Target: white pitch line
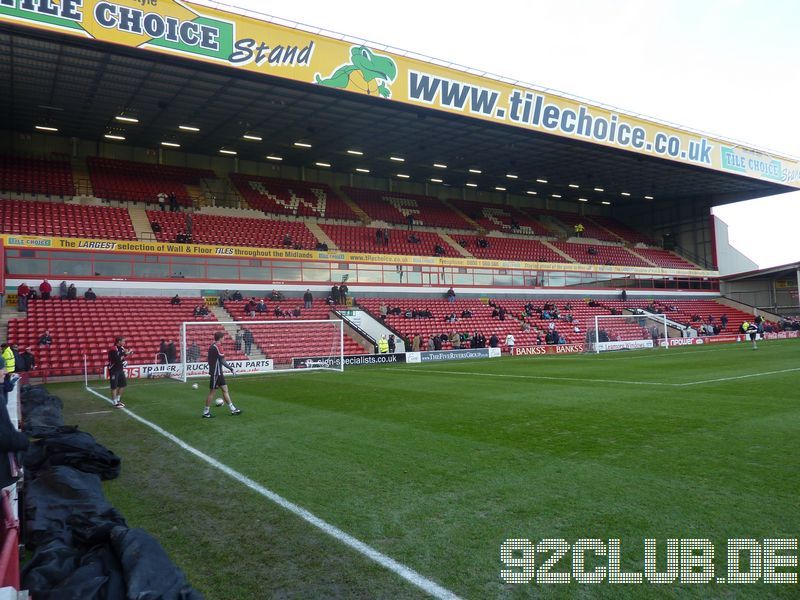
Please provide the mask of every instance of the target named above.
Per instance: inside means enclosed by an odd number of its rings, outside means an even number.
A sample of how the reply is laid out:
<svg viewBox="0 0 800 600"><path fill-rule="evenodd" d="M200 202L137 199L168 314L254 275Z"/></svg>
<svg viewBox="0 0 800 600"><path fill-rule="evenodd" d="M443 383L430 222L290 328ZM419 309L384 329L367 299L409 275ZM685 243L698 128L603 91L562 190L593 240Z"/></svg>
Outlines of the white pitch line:
<svg viewBox="0 0 800 600"><path fill-rule="evenodd" d="M685 383L675 384L676 386L681 387L697 385L709 383L731 381L750 378L800 371L800 368L790 368L781 370L749 374L705 380Z"/></svg>
<svg viewBox="0 0 800 600"><path fill-rule="evenodd" d="M604 379L592 379L569 377L522 375L507 374L477 373L424 369L415 372L418 373L434 373L464 376L530 379L536 380L569 381L587 383L600 383L619 384L643 386L644 385L673 387L679 384L664 382L651 382ZM408 374L407 370L398 370L397 373ZM385 368L384 371L395 371L390 368Z"/></svg>
<svg viewBox="0 0 800 600"><path fill-rule="evenodd" d="M183 441L154 423L134 413L125 407L121 411L165 437L183 449L259 494L309 523L323 532L391 571L435 598L443 600L461 600L457 595L420 574L316 516L307 510L281 496ZM110 399L87 386L85 390L110 403Z"/></svg>

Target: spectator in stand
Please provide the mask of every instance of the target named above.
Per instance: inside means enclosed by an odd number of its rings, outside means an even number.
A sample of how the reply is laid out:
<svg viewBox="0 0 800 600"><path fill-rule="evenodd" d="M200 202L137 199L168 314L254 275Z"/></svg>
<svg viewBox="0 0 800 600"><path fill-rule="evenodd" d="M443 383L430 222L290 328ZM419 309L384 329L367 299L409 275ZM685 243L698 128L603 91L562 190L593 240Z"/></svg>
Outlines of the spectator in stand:
<svg viewBox="0 0 800 600"><path fill-rule="evenodd" d="M244 311L245 315L251 317L255 317L256 311L256 304L252 298L244 305Z"/></svg>
<svg viewBox="0 0 800 600"><path fill-rule="evenodd" d="M236 290L230 298L234 301L239 301L243 300L243 297L240 291Z"/></svg>
<svg viewBox="0 0 800 600"><path fill-rule="evenodd" d="M389 348L388 341L385 335L382 335L378 342L378 352L381 354L385 354L389 352Z"/></svg>
<svg viewBox="0 0 800 600"><path fill-rule="evenodd" d="M23 282L18 286L17 292L18 312L27 312L28 302L29 295L31 291L27 283Z"/></svg>
<svg viewBox="0 0 800 600"><path fill-rule="evenodd" d="M187 362L198 362L200 358L200 349L197 343L193 340L187 350Z"/></svg>
<svg viewBox="0 0 800 600"><path fill-rule="evenodd" d="M340 304L345 305L347 305L347 294L349 290L348 286L344 283L342 283L339 289Z"/></svg>
<svg viewBox="0 0 800 600"><path fill-rule="evenodd" d="M230 299L230 294L228 290L223 290L223 291L220 295L218 300L219 304L220 307L224 307L225 303Z"/></svg>
<svg viewBox="0 0 800 600"><path fill-rule="evenodd" d="M384 303L382 303L379 308L379 312L381 321L385 321L389 311L389 307Z"/></svg>
<svg viewBox="0 0 800 600"><path fill-rule="evenodd" d="M162 212L166 210L166 206L167 194L162 191L157 195L157 199L160 209Z"/></svg>
<svg viewBox="0 0 800 600"><path fill-rule="evenodd" d="M427 351L434 351L435 349L435 344L433 336L430 336L427 340L426 347Z"/></svg>
<svg viewBox="0 0 800 600"><path fill-rule="evenodd" d="M414 220L414 219L413 215L409 214L406 219L409 232L413 230Z"/></svg>
<svg viewBox="0 0 800 600"><path fill-rule="evenodd" d="M421 242L420 238L413 234L411 234L407 236L407 240L409 243L416 244Z"/></svg>
<svg viewBox="0 0 800 600"><path fill-rule="evenodd" d="M294 244L290 235L286 234L283 239L283 246L286 247L290 247Z"/></svg>
<svg viewBox="0 0 800 600"><path fill-rule="evenodd" d="M245 329L242 337L244 344L244 350L245 354L249 356L251 352L254 340L254 336L251 330Z"/></svg>
<svg viewBox="0 0 800 600"><path fill-rule="evenodd" d="M158 233L162 232L160 224L154 221L150 223L150 225L153 232L154 233Z"/></svg>
<svg viewBox="0 0 800 600"><path fill-rule="evenodd" d="M243 335L241 330L237 330L234 339L234 350L239 353L242 349Z"/></svg>
<svg viewBox="0 0 800 600"><path fill-rule="evenodd" d="M515 343L515 339L513 334L512 333L508 333L507 337L506 335L505 346L507 347L509 354L513 354L513 351Z"/></svg>
<svg viewBox="0 0 800 600"><path fill-rule="evenodd" d="M446 293L447 301L451 303L455 302L456 294L454 291L453 287L451 286L447 291Z"/></svg>
<svg viewBox="0 0 800 600"><path fill-rule="evenodd" d="M309 289L307 289L303 296L304 306L305 309L310 309L312 308L313 300L313 296Z"/></svg>
<svg viewBox="0 0 800 600"><path fill-rule="evenodd" d="M574 227L574 231L575 237L581 238L585 230L585 226L581 223L577 223Z"/></svg>
<svg viewBox="0 0 800 600"><path fill-rule="evenodd" d="M295 309L292 310L292 317L294 317L296 318L301 316L301 306L298 305Z"/></svg>
<svg viewBox="0 0 800 600"><path fill-rule="evenodd" d="M167 344L166 340L162 338L159 346L157 360L157 364L165 364L168 362L167 357Z"/></svg>
<svg viewBox="0 0 800 600"><path fill-rule="evenodd" d="M262 313L267 312L267 308L265 303L263 299L259 299L257 303L256 302L255 312L258 313Z"/></svg>
<svg viewBox="0 0 800 600"><path fill-rule="evenodd" d="M470 318L473 316L472 312L468 309L466 309L461 312L461 318Z"/></svg>
<svg viewBox="0 0 800 600"><path fill-rule="evenodd" d="M280 306L276 306L273 312L274 316L277 317L282 317L284 314Z"/></svg>
<svg viewBox="0 0 800 600"><path fill-rule="evenodd" d="M86 292L84 294L84 298L87 300L94 300L98 299L96 293L91 289L93 288L88 288Z"/></svg>
<svg viewBox="0 0 800 600"><path fill-rule="evenodd" d="M177 294L171 298L170 303L172 305L179 305L181 304L181 300L178 294Z"/></svg>
<svg viewBox="0 0 800 600"><path fill-rule="evenodd" d="M194 307L193 314L194 317L201 317L202 315L202 308L200 304L199 304Z"/></svg>
<svg viewBox="0 0 800 600"><path fill-rule="evenodd" d="M177 362L177 352L176 345L174 341L170 339L168 342L166 352L168 364L173 364Z"/></svg>
<svg viewBox="0 0 800 600"><path fill-rule="evenodd" d="M44 279L40 285L39 288L40 293L43 300L47 300L51 298L50 297L52 291L52 287L48 280Z"/></svg>
<svg viewBox="0 0 800 600"><path fill-rule="evenodd" d="M19 355L19 359L17 362L17 369L21 374L21 384L24 385L28 383L29 373L35 369L36 362L35 357L32 353L30 347L26 347L23 352Z"/></svg>
<svg viewBox="0 0 800 600"><path fill-rule="evenodd" d="M627 300L627 293L625 289L623 289L620 295L621 300L622 302L626 302Z"/></svg>
<svg viewBox="0 0 800 600"><path fill-rule="evenodd" d="M53 343L52 337L49 332L49 330L45 330L43 334L39 338L38 345L43 346L49 346Z"/></svg>
<svg viewBox="0 0 800 600"><path fill-rule="evenodd" d="M387 341L388 343L388 352L391 354L395 353L396 349L396 340L394 335L390 334Z"/></svg>
<svg viewBox="0 0 800 600"><path fill-rule="evenodd" d="M720 318L721 324L721 329L726 329L728 324L729 318L726 314L722 314Z"/></svg>
<svg viewBox="0 0 800 600"><path fill-rule="evenodd" d="M438 336L434 336L433 339L433 344L434 348L433 348L435 351L442 350L442 341L440 337Z"/></svg>
<svg viewBox="0 0 800 600"><path fill-rule="evenodd" d="M461 345L461 337L457 332L453 331L450 335L450 341L453 348L454 349L460 349Z"/></svg>
<svg viewBox="0 0 800 600"><path fill-rule="evenodd" d="M169 196L168 196L170 208L170 212L176 212L178 209L178 203L176 194L174 192L170 192Z"/></svg>
<svg viewBox="0 0 800 600"><path fill-rule="evenodd" d="M66 282L66 281L61 280L63 281L59 284L59 296L61 300L67 299L68 290L68 286Z"/></svg>
<svg viewBox="0 0 800 600"><path fill-rule="evenodd" d="M338 305L340 300L340 290L338 286L339 285L334 284L331 289L331 296L333 303L333 304Z"/></svg>
<svg viewBox="0 0 800 600"><path fill-rule="evenodd" d="M524 321L523 320L521 327L523 332L529 332L530 330L530 325L528 322Z"/></svg>
<svg viewBox="0 0 800 600"><path fill-rule="evenodd" d="M412 342L412 351L417 352L419 352L421 347L422 341L421 335L417 333L417 334L414 335Z"/></svg>
<svg viewBox="0 0 800 600"><path fill-rule="evenodd" d="M72 300L76 299L77 297L77 289L74 284L70 284L67 291L67 299Z"/></svg>

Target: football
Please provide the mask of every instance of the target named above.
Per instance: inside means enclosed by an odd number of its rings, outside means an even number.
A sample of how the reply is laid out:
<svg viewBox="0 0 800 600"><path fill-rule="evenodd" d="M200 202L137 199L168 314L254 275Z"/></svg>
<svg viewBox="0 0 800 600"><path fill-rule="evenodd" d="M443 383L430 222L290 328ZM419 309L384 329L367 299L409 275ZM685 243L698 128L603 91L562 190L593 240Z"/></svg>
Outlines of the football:
<svg viewBox="0 0 800 600"><path fill-rule="evenodd" d="M198 389L198 387L199 387L197 383L193 383L192 385L192 389Z"/></svg>
<svg viewBox="0 0 800 600"><path fill-rule="evenodd" d="M215 401L216 406L222 406L224 403L223 399L221 398L217 398Z"/></svg>

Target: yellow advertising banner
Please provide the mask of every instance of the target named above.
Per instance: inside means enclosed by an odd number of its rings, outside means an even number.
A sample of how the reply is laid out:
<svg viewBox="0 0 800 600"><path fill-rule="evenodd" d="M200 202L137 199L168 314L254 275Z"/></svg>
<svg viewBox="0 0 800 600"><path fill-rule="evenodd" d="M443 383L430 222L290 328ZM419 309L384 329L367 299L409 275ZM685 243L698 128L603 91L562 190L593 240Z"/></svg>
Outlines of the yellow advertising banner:
<svg viewBox="0 0 800 600"><path fill-rule="evenodd" d="M732 142L683 130L552 93L508 83L362 45L179 0L0 0L0 20L24 25L217 64L385 99L574 139L783 184L800 188L800 163L795 160L738 146Z"/></svg>
<svg viewBox="0 0 800 600"><path fill-rule="evenodd" d="M132 254L163 254L213 258L248 259L267 259L348 263L408 265L425 265L437 267L467 267L485 269L512 269L542 271L594 272L622 275L633 274L687 277L719 277L718 271L667 269L648 267L625 267L610 265L494 260L482 260L478 259L337 252L232 246L220 246L150 241L126 241L10 235L2 235L0 238L7 249L15 248Z"/></svg>

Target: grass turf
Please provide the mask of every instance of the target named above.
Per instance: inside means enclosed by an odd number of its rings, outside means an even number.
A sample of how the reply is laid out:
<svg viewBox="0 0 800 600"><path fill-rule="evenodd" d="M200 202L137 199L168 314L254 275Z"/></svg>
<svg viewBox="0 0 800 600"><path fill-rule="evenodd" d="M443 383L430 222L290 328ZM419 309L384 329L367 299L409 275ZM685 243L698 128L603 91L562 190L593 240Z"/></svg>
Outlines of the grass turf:
<svg viewBox="0 0 800 600"><path fill-rule="evenodd" d="M779 341L762 344L756 353L743 344L584 356L540 357L349 369L343 372L230 379L232 397L245 413L235 418L216 408L217 419L200 419L204 391L173 381L133 381L124 396L130 410L462 597L796 597L798 585L584 585L504 584L501 578L500 546L506 538L622 539L622 570L643 571L643 538L659 539L660 571L667 538L710 538L716 546L716 573L725 575L725 543L728 538L797 538L800 528L797 474L800 464L796 449L800 421L799 364L800 343ZM65 401L65 420L79 425L123 457L122 477L107 484L107 495L132 525L144 527L156 536L194 584L211 599L351 597L376 598L424 598L421 591L202 462L142 424L108 407L75 383L48 386ZM553 571L570 570L570 553Z"/></svg>

